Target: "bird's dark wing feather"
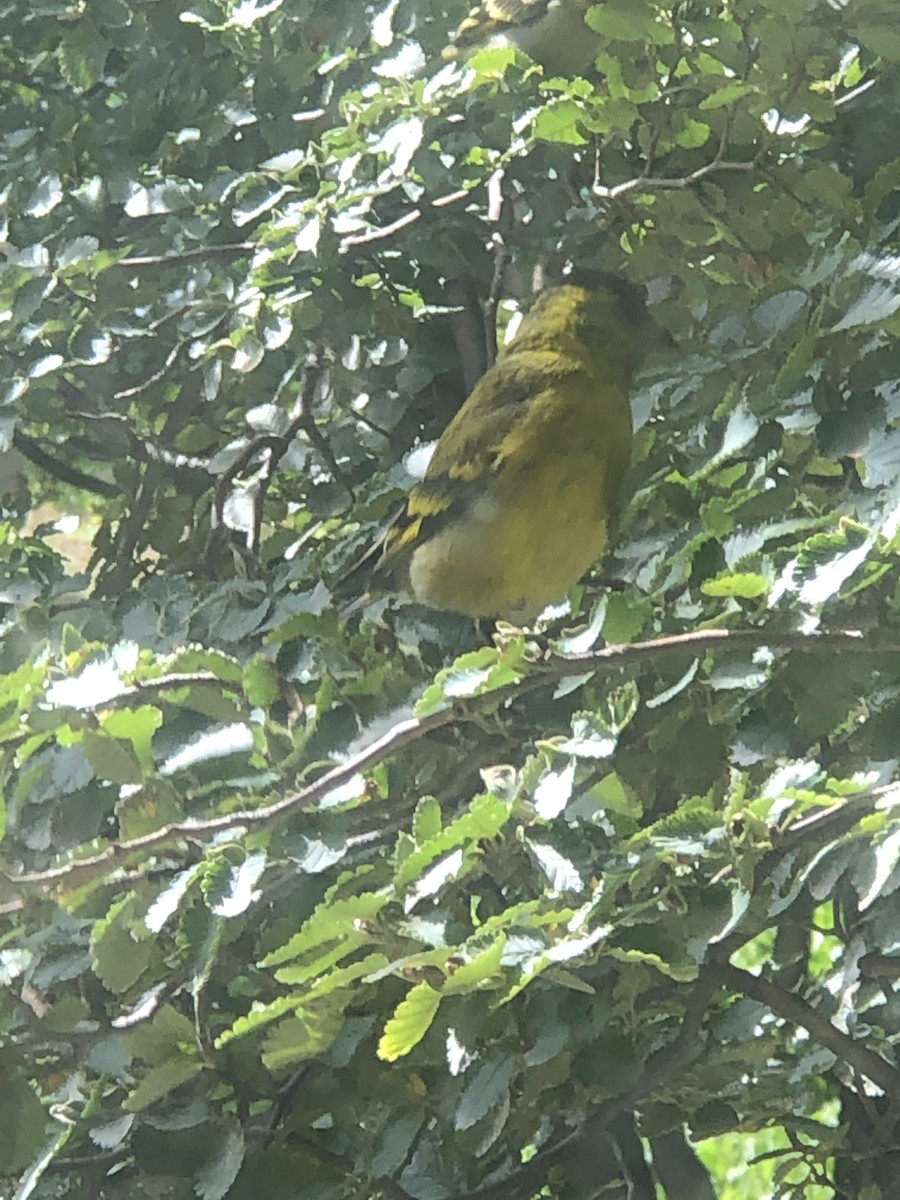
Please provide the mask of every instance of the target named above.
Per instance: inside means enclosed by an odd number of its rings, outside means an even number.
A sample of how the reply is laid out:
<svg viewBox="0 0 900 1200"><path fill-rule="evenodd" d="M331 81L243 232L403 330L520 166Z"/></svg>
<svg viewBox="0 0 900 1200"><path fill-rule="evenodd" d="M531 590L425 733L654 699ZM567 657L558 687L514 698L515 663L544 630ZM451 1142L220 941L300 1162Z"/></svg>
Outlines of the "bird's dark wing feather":
<svg viewBox="0 0 900 1200"><path fill-rule="evenodd" d="M525 405L531 404L559 385L561 380L581 369L581 364L563 355L528 351L507 354L481 379L460 411L443 433L424 477L412 490L405 513L388 532L382 564L386 566L457 519L484 490L485 480L497 463L503 443L512 429L521 424Z"/></svg>

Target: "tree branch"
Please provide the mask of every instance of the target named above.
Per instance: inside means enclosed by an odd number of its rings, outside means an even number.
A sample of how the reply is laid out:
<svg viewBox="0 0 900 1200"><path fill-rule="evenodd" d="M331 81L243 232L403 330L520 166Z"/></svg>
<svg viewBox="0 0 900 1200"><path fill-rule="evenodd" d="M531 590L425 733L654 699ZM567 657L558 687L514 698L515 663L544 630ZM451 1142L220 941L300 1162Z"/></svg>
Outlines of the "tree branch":
<svg viewBox="0 0 900 1200"><path fill-rule="evenodd" d="M673 1040L651 1055L645 1062L639 1078L627 1091L603 1101L588 1116L580 1127L538 1155L518 1171L497 1182L457 1197L453 1200L507 1200L537 1191L544 1184L548 1170L559 1163L577 1161L581 1154L590 1154L593 1144L622 1113L631 1111L676 1073L680 1072L702 1052L701 1028L711 999L718 986L717 981L707 972L702 972L691 988L684 1005L683 1016Z"/></svg>
<svg viewBox="0 0 900 1200"><path fill-rule="evenodd" d="M13 433L13 445L30 462L62 482L88 492L108 498L118 497L122 494L121 489L116 485L100 478L86 473L61 461L48 453L33 439L18 429Z"/></svg>
<svg viewBox="0 0 900 1200"><path fill-rule="evenodd" d="M898 645L869 645L854 630L819 634L769 633L761 629L741 630L699 630L632 644L609 646L589 654L552 658L538 667L533 674L425 716L402 721L349 761L331 769L310 785L259 809L241 810L210 820L176 822L129 841L111 843L103 852L45 871L19 875L0 874L14 894L80 882L128 860L134 854L155 851L181 841L208 842L224 834L269 828L291 816L317 805L327 794L347 784L356 775L375 766L439 728L473 717L483 709L497 708L553 680L571 675L618 668L673 653L733 647L762 647L810 652L833 651L900 653ZM865 803L867 812L893 785L850 798L854 805ZM837 807L816 816L821 822L841 809Z"/></svg>
<svg viewBox="0 0 900 1200"><path fill-rule="evenodd" d="M762 628L740 630L718 629L700 629L652 639L643 642L614 645L579 655L567 655L551 659L546 669L555 675L565 676L595 669L638 662L688 650L700 652L717 648L778 649L806 652L837 651L849 652L900 653L900 643L867 643L859 630L824 631L808 634L792 631L768 631Z"/></svg>
<svg viewBox="0 0 900 1200"><path fill-rule="evenodd" d="M312 784L270 805L250 810L241 810L208 820L175 822L130 840L112 843L99 853L46 871L17 875L0 872L0 877L17 893L41 890L59 885L74 886L126 861L134 854L156 851L181 841L207 842L223 834L268 828L286 818L315 805L331 792L349 783L357 774L378 764L391 754L458 718L458 711L449 708L420 719L413 718L397 724L381 738L347 762L328 771Z"/></svg>
<svg viewBox="0 0 900 1200"><path fill-rule="evenodd" d="M235 244L211 245L174 254L166 255L140 256L120 259L116 262L111 264L111 268L144 268L156 266L176 266L193 261L204 261L214 258L234 258L255 252L258 248L256 243L246 242Z"/></svg>
<svg viewBox="0 0 900 1200"><path fill-rule="evenodd" d="M888 1096L900 1100L900 1073L895 1066L837 1027L825 1016L800 997L781 988L767 979L726 963L712 965L708 970L722 985L760 1002L778 1016L807 1030L814 1039L859 1073L877 1085Z"/></svg>
<svg viewBox="0 0 900 1200"><path fill-rule="evenodd" d="M421 206L409 210L390 224L356 234L350 234L341 239L338 249L342 255L355 246L365 245L391 238L395 234L419 220L424 214L424 210ZM431 201L430 209L442 208L472 195L472 189L463 188Z"/></svg>

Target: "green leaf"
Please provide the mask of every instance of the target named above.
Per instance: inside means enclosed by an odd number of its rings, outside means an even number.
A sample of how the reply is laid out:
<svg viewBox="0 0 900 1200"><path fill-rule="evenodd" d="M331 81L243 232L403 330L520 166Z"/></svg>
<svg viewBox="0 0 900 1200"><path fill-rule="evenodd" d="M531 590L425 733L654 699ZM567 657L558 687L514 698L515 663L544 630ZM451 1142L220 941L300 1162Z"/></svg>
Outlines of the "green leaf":
<svg viewBox="0 0 900 1200"><path fill-rule="evenodd" d="M420 845L438 836L442 829L442 815L439 802L433 797L427 796L418 802L413 818L413 837Z"/></svg>
<svg viewBox="0 0 900 1200"><path fill-rule="evenodd" d="M463 1131L470 1128L489 1113L508 1092L509 1086L516 1073L516 1065L511 1057L500 1058L494 1057L480 1066L468 1083L461 1096L454 1117L454 1126L457 1131Z"/></svg>
<svg viewBox="0 0 900 1200"><path fill-rule="evenodd" d="M534 137L545 141L571 145L585 145L589 141L583 130L584 113L581 105L574 101L560 99L542 108L535 116L532 129Z"/></svg>
<svg viewBox="0 0 900 1200"><path fill-rule="evenodd" d="M128 840L159 830L170 824L179 822L185 816L177 788L164 779L150 778L139 789L120 799L116 811L121 837Z"/></svg>
<svg viewBox="0 0 900 1200"><path fill-rule="evenodd" d="M529 838L525 843L554 894L571 893L583 893L585 889L585 881L573 862L548 843Z"/></svg>
<svg viewBox="0 0 900 1200"><path fill-rule="evenodd" d="M276 666L261 655L257 655L246 664L243 675L243 687L248 703L256 707L268 708L279 698L281 682Z"/></svg>
<svg viewBox="0 0 900 1200"><path fill-rule="evenodd" d="M293 1019L283 1020L265 1040L262 1053L262 1061L270 1072L282 1070L296 1063L316 1059L328 1049L339 1035L344 1023L344 1006L335 1002L336 997L330 996L326 1001L303 1003L297 1006Z"/></svg>
<svg viewBox="0 0 900 1200"><path fill-rule="evenodd" d="M703 593L710 596L719 597L731 596L746 599L753 599L766 594L771 582L761 575L750 572L723 572L714 578L703 582L701 586Z"/></svg>
<svg viewBox="0 0 900 1200"><path fill-rule="evenodd" d="M4 1175L11 1176L19 1174L38 1153L46 1138L47 1115L34 1087L17 1069L7 1069L4 1073L4 1083L0 1093L0 1160Z"/></svg>
<svg viewBox="0 0 900 1200"><path fill-rule="evenodd" d="M421 879L423 873L435 859L462 848L471 849L481 840L493 839L506 824L510 815L509 804L492 793L476 796L471 802L468 810L449 824L436 836L408 855L397 867L395 879L397 887L405 887Z"/></svg>
<svg viewBox="0 0 900 1200"><path fill-rule="evenodd" d="M558 752L571 755L576 758L597 759L608 757L615 749L617 737L598 713L579 713L572 720L572 736L560 743L555 748Z"/></svg>
<svg viewBox="0 0 900 1200"><path fill-rule="evenodd" d="M368 938L361 930L362 925L373 921L390 900L388 891L375 893L371 892L332 901L327 900L317 907L304 924L301 930L282 946L266 955L262 962L265 967L279 966L306 955L307 963L302 969L311 971L310 953L342 956L351 953Z"/></svg>
<svg viewBox="0 0 900 1200"><path fill-rule="evenodd" d="M130 747L121 741L102 733L86 730L83 735L83 744L85 755L95 774L100 779L121 784L141 783L143 776L140 763Z"/></svg>
<svg viewBox="0 0 900 1200"><path fill-rule="evenodd" d="M574 784L576 764L573 760L560 770L556 771L551 770L544 773L534 790L533 800L536 813L545 820L553 820L563 812L571 797Z"/></svg>
<svg viewBox="0 0 900 1200"><path fill-rule="evenodd" d="M150 1069L128 1093L122 1104L124 1111L132 1113L141 1112L195 1077L203 1070L203 1065L195 1059L184 1057L170 1060Z"/></svg>
<svg viewBox="0 0 900 1200"><path fill-rule="evenodd" d="M441 998L440 994L427 983L423 982L413 987L396 1007L385 1025L383 1033L378 1043L377 1054L382 1061L393 1062L409 1053L422 1039L428 1031L438 1010Z"/></svg>
<svg viewBox="0 0 900 1200"><path fill-rule="evenodd" d="M900 885L900 878L897 873L897 866L900 861L900 829L894 829L885 836L877 840L869 852L856 865L852 873L852 879L859 896L859 909L864 912L879 896L893 894Z"/></svg>
<svg viewBox="0 0 900 1200"><path fill-rule="evenodd" d="M453 968L442 990L445 995L464 994L473 990L499 974L507 940L506 935L501 933L487 948L478 952L472 959Z"/></svg>
<svg viewBox="0 0 900 1200"><path fill-rule="evenodd" d="M130 741L142 773L148 773L153 767L152 739L163 724L163 715L160 709L154 705L143 704L131 709L120 709L110 712L104 716L102 723L103 732L113 738Z"/></svg>
<svg viewBox="0 0 900 1200"><path fill-rule="evenodd" d="M126 992L134 986L147 969L154 956L154 948L145 928L141 928L139 913L140 907L136 894L132 893L112 906L106 916L95 923L91 938L92 963L94 972L107 988L116 993Z"/></svg>
<svg viewBox="0 0 900 1200"><path fill-rule="evenodd" d="M674 39L674 32L669 24L659 19L652 12L628 7L621 2L592 5L586 12L585 23L612 41L633 42L653 41L662 44L671 44Z"/></svg>
<svg viewBox="0 0 900 1200"><path fill-rule="evenodd" d="M150 1063L155 1063L167 1060L187 1047L193 1046L196 1038L196 1031L192 1022L171 1005L165 1004L155 1013L150 1021L141 1024L129 1031L127 1036L129 1048L134 1054Z"/></svg>
<svg viewBox="0 0 900 1200"><path fill-rule="evenodd" d="M379 1144L372 1157L370 1172L377 1179L391 1176L402 1168L409 1154L415 1139L426 1119L425 1113L421 1110L408 1113L403 1113L389 1123L387 1127L382 1133Z"/></svg>
<svg viewBox="0 0 900 1200"><path fill-rule="evenodd" d="M701 101L698 107L701 112L711 111L730 106L734 104L745 97L753 95L757 90L753 84L734 81L717 88L714 92Z"/></svg>
<svg viewBox="0 0 900 1200"><path fill-rule="evenodd" d="M222 1200L230 1191L244 1160L245 1147L242 1129L236 1120L225 1120L223 1129L221 1122L216 1131L217 1143L211 1156L207 1158L197 1176L194 1189L201 1200Z"/></svg>

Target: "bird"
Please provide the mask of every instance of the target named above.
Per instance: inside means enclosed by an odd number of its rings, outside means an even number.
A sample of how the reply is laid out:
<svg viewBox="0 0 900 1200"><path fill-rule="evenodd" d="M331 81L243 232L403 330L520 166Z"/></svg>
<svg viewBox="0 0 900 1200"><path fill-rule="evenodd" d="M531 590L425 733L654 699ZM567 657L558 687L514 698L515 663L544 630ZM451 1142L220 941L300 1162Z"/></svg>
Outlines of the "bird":
<svg viewBox="0 0 900 1200"><path fill-rule="evenodd" d="M577 282L574 277L542 291L522 319L515 336L480 380L442 433L423 478L413 487L402 515L387 532L373 574L375 582L407 593L422 604L479 618L501 618L521 626L568 592L600 555L607 543L609 524L630 459L632 427L629 393L634 374L649 350L668 339L647 311L642 291L621 276L594 273Z"/></svg>
<svg viewBox="0 0 900 1200"><path fill-rule="evenodd" d="M547 73L559 75L581 74L592 65L600 47L600 35L586 25L584 17L593 0L484 0L474 6L459 26L450 44L443 52L443 57L450 60L467 56L480 46L510 46L521 50L541 65Z"/></svg>

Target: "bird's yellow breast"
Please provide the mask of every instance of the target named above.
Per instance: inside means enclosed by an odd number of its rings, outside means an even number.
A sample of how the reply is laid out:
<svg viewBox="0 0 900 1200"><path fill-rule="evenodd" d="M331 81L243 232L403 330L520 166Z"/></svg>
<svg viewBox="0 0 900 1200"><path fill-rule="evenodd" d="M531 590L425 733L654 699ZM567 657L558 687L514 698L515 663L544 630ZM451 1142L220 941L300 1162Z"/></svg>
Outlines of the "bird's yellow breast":
<svg viewBox="0 0 900 1200"><path fill-rule="evenodd" d="M466 512L414 549L409 564L409 588L420 602L477 616L500 616L519 622L532 618L563 595L599 557L607 541L609 512L628 460L631 421L626 392L606 385L610 402L598 410L596 395L597 380L583 378L570 381L567 402L531 403L529 417L509 431L501 447L496 466L483 491L468 504ZM533 427L536 421L549 422L552 428L543 433Z"/></svg>

